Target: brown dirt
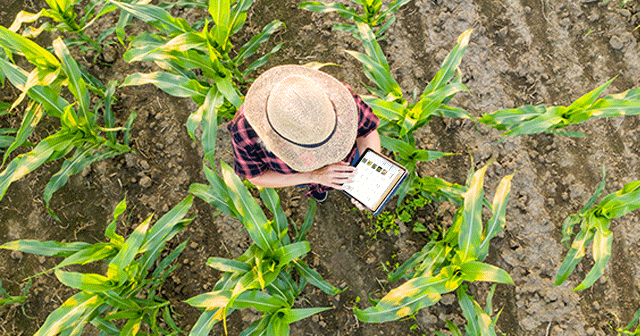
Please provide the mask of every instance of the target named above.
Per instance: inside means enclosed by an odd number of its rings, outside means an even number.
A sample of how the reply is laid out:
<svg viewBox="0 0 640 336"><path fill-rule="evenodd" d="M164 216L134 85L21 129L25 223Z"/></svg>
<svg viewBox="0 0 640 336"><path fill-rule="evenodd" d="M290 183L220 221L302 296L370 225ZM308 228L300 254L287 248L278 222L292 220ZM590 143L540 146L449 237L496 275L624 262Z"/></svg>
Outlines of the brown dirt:
<svg viewBox="0 0 640 336"><path fill-rule="evenodd" d="M553 278L567 250L560 242L562 222L567 213L579 212L599 183L603 164L607 172L607 193L619 190L624 183L640 179L640 123L637 117L592 120L570 129L587 134L583 139L538 134L501 141L497 131L462 120L435 119L417 134L422 148L464 154L421 165L419 174L436 176L462 184L473 162L476 168L495 158L487 173L486 190L490 198L502 176L515 172L505 232L493 241L488 262L509 271L516 286L499 285L493 307L502 311L497 328L506 335L616 335L610 327L629 321L640 306L640 235L637 211L613 221L614 249L604 276L591 288L581 292L571 292L589 270L592 262L586 257L564 286L553 287ZM462 31L475 28L460 68L471 93L458 95L451 104L466 109L475 115L526 104L566 105L614 76L619 76L606 93L623 91L640 85L639 33L640 3L636 0L621 8L619 0L604 3L596 0L473 0L416 0L403 7L383 44L393 73L408 97L415 86L423 90ZM75 177L53 197L52 208L61 218L63 225L50 218L41 196L46 182L62 163L48 164L12 185L0 204L0 243L21 239L103 242L103 233L115 206L126 194L131 215L130 226L118 228L124 234L153 212L160 216L186 196L190 183L205 182L201 167L202 149L188 137L184 124L196 105L189 100L173 98L152 86L119 88L116 110L120 121L134 109L139 115L132 132L135 153L100 162ZM330 310L292 325L291 335L429 335L444 330L446 318L463 324L462 314L453 294L447 294L439 304L419 312L413 319L381 324L358 323L351 310L360 296L359 308L368 307L366 296L379 297L398 284L387 284L382 264L402 262L425 243L427 237L401 225L399 234L378 233L376 240L366 236L375 224L365 214L353 209L346 197L336 192L320 205L308 236L312 249L306 260L332 284L348 290L333 298L308 285L299 306L334 306ZM359 42L345 34L331 31L332 23L344 21L336 14L320 15L298 10L296 0L257 0L250 11L249 24L233 41L238 47L274 19L282 20L288 28L272 38L265 50L282 41L284 46L263 69L283 63L330 62L342 65L326 70L365 94L362 66L342 50L360 50ZM179 262L181 266L163 287L164 296L176 304L178 326L188 330L200 313L181 301L202 293L216 281L219 274L204 265L209 256L237 257L249 244L248 237L236 221L215 214L212 207L198 199L191 210L196 218L171 244L191 239ZM25 305L26 317L17 306L0 308L0 335L32 335L48 314L73 293L50 275L37 277ZM58 260L0 252L0 277L9 293L18 295L26 277L54 266ZM154 69L153 64L129 64L118 58L112 63L82 63L92 74L105 82ZM307 206L301 189L287 188L279 190L285 209L300 224ZM2 0L0 4L1 23L7 27L19 8L38 11L40 4ZM258 316L252 311L234 312L229 321L230 335L236 335ZM232 158L224 125L220 127L217 157L231 164ZM192 21L207 14L194 10L177 10L173 13ZM443 204L434 207L440 221L450 218L451 206ZM470 290L483 301L490 285L477 283ZM54 129L52 125L38 129L31 142L36 142ZM116 21L109 15L92 28L91 34ZM9 87L2 90L2 101L12 101L17 93ZM16 125L20 119L4 118L1 126ZM139 183L145 175L153 181L148 188ZM125 47L114 45L117 56L121 56Z"/></svg>

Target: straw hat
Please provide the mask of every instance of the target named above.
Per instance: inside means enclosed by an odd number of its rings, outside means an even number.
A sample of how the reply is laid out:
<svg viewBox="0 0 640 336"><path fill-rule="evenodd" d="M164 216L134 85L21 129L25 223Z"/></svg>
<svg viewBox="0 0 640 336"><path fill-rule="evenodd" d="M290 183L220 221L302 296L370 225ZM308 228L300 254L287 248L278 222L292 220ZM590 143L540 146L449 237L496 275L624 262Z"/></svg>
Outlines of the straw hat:
<svg viewBox="0 0 640 336"><path fill-rule="evenodd" d="M349 90L338 80L324 72L298 65L285 65L272 68L258 77L250 88L245 98L243 109L247 120L264 143L265 147L276 155L293 169L299 171L311 171L342 160L349 154L355 142L357 132L358 114L356 104Z"/></svg>

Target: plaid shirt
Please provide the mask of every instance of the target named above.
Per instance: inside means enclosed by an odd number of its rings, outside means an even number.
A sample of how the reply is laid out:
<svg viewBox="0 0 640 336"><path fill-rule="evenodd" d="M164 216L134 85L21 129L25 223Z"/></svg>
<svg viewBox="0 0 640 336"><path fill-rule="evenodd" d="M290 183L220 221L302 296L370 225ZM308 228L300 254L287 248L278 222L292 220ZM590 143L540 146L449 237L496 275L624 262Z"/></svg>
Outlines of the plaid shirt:
<svg viewBox="0 0 640 336"><path fill-rule="evenodd" d="M235 172L238 176L250 179L257 177L269 170L282 174L293 174L298 172L291 168L279 158L265 148L261 140L245 118L242 105L238 110L233 120L229 123L227 127L230 132L234 151L234 159L235 163L234 168ZM358 110L359 118L357 137L364 137L378 128L379 120L372 110L353 90L348 84L344 84L350 91L355 101ZM316 184L309 184L310 191L324 192L333 189ZM355 142L351 151L352 152L342 161L350 163L355 159L357 148Z"/></svg>

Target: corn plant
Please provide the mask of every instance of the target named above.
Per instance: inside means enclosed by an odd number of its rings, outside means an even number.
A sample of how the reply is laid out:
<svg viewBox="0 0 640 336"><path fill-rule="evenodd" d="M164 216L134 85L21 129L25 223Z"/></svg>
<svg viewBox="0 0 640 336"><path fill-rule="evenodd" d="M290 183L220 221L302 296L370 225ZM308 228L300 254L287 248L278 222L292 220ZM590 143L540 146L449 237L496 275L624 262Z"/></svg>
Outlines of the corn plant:
<svg viewBox="0 0 640 336"><path fill-rule="evenodd" d="M152 5L129 4L110 0L114 4L135 17L157 28L159 32L145 32L133 38L124 57L127 62L142 61L155 61L164 71L145 74L139 73L128 76L123 85L135 85L152 84L171 95L181 97L188 97L202 107L188 118L187 127L189 133L195 140L194 131L199 125L203 125L203 144L206 158L210 158L215 146L208 143L211 127L217 127L217 120L224 117L232 118L236 111L243 103L243 91L248 82L246 78L251 72L265 63L271 54L279 50L281 43L243 69L243 64L249 57L253 56L261 45L268 40L270 36L283 26L282 22L276 20L264 27L261 33L253 37L239 49L235 49L230 40L231 36L239 31L244 25L252 0L242 0L234 2L227 0L210 0L208 8L211 17L207 19L201 31L194 29L183 19L171 17L169 13L160 7Z"/></svg>
<svg viewBox="0 0 640 336"><path fill-rule="evenodd" d="M364 24L358 24L360 35L366 54L353 51L346 51L363 64L366 77L376 86L368 89L376 96L363 96L364 101L371 106L373 110L380 119L380 125L378 129L381 135L381 142L382 146L392 151L396 160L410 171L409 177L398 192L399 196L398 205L410 189L414 189L414 183L417 177L415 173L417 163L421 161L429 161L452 154L424 150L416 148L416 142L413 132L430 121L432 117L437 116L472 119L466 111L446 105L456 93L468 90L461 82L461 75L458 67L469 41L471 30L464 32L458 39L458 43L444 61L441 68L432 80L425 88L419 98L414 90L413 104L404 98L400 87L391 75L390 68L384 54L369 27Z"/></svg>
<svg viewBox="0 0 640 336"><path fill-rule="evenodd" d="M273 219L269 220L243 183L228 165L221 161L223 178L205 166L205 174L210 185L194 184L190 187L190 192L216 207L220 211L242 222L253 242L244 254L234 260L219 258L210 258L207 265L224 272L212 291L186 300L192 306L205 309L191 331L191 335L208 335L214 324L222 321L226 332L226 316L236 309L252 307L263 313L262 317L240 334L244 336L255 335L289 335L289 324L330 308L293 308L295 298L299 295L306 284L310 283L331 295L340 293L338 289L324 281L319 273L309 267L302 259L310 249L309 243L304 241L307 230L311 227L315 210L315 201L311 200L309 209L302 224L292 241L288 233L289 222L280 204L279 198L275 190L268 188L261 188L260 193L263 203L273 215ZM292 273L295 269L299 282L294 281Z"/></svg>
<svg viewBox="0 0 640 336"><path fill-rule="evenodd" d="M640 335L640 323L639 325L640 317L640 308L635 314L632 320L623 328L618 328L614 329L618 332L618 335L631 336L635 336ZM635 328L633 327L636 326Z"/></svg>
<svg viewBox="0 0 640 336"><path fill-rule="evenodd" d="M495 326L501 312L499 312L494 318L490 318L493 313L492 308L492 299L497 285L493 284L486 300L486 306L484 310L474 299L474 298L466 293L468 289L466 285L460 286L457 291L458 301L462 309L463 314L468 322L464 334L460 330L458 327L449 320L446 320L447 326L451 332L451 336L496 336ZM437 331L434 333L438 336L446 336L442 333Z"/></svg>
<svg viewBox="0 0 640 336"><path fill-rule="evenodd" d="M397 0L390 3L386 9L382 10L382 0L351 0L362 7L362 15L355 9L339 3L326 3L315 1L307 1L299 3L299 8L319 13L324 13L335 12L346 19L369 26L371 30L375 30L375 37L378 39L382 38L386 30L392 25L395 20L394 14L403 6L411 0ZM333 25L333 30L349 32L356 38L360 34L357 26L352 24L341 24L337 23Z"/></svg>
<svg viewBox="0 0 640 336"><path fill-rule="evenodd" d="M116 233L117 218L126 210L125 200L119 203L114 212L113 219L105 230L105 236L110 241L91 244L83 242L64 243L55 241L17 240L0 245L0 249L14 250L40 255L65 258L52 269L60 282L67 286L80 290L50 314L35 335L80 335L85 325L90 323L108 335L136 335L144 324L154 335L174 334L181 331L175 324L171 317L170 302L158 296L159 290L166 278L177 266L169 267L186 246L186 240L163 259L158 259L166 243L185 227L193 218L184 219L193 202L193 195L188 197L158 220L154 226L150 227L153 215L142 222L127 239ZM63 271L64 267L72 265L83 265L104 260L108 263L106 275ZM171 330L166 330L158 325L159 313Z"/></svg>
<svg viewBox="0 0 640 336"><path fill-rule="evenodd" d="M36 22L38 19L46 17L51 19L54 23L45 22L38 27L29 26L23 31L22 35L32 38L34 38L44 31L70 33L75 35L64 40L65 44L68 46L80 45L82 50L94 49L102 53L103 49L101 45L104 39L115 30L111 29L106 30L95 40L86 34L85 30L96 20L100 17L116 9L114 6L105 6L104 0L90 0L84 8L83 13L85 15L79 18L73 7L80 4L81 0L45 0L49 8L40 10L38 13L32 13L25 11L21 11L16 17L9 29L14 32L17 32L23 24Z"/></svg>
<svg viewBox="0 0 640 336"><path fill-rule="evenodd" d="M543 105L534 106L527 105L513 109L500 110L484 115L478 120L482 123L504 132L503 136L516 136L541 133L554 133L569 136L583 137L584 134L577 132L568 132L561 129L573 124L581 123L596 117L611 117L640 114L640 88L636 88L620 93L611 95L598 99L601 94L612 82L615 78L581 97L568 106L553 106L548 108Z"/></svg>
<svg viewBox="0 0 640 336"><path fill-rule="evenodd" d="M16 303L23 303L26 301L27 297L27 293L32 283L33 282L29 281L23 290L22 295L20 296L12 296L8 294L6 290L2 287L2 280L0 280L0 307L6 305L10 305Z"/></svg>
<svg viewBox="0 0 640 336"><path fill-rule="evenodd" d="M361 321L378 323L396 320L415 313L420 309L430 306L438 302L443 294L454 291L462 285L464 281L487 281L514 284L507 272L499 268L482 262L488 254L490 240L504 229L506 205L509 195L512 175L504 177L498 186L491 208L493 215L484 227L482 221L482 211L484 201L483 182L487 165L473 174L467 190L463 195L463 203L454 217L452 227L443 231L441 240L433 239L426 244L421 251L417 252L395 271L389 275L389 281L395 281L404 277L410 280L389 292L372 307L362 310L354 306L354 312Z"/></svg>
<svg viewBox="0 0 640 336"><path fill-rule="evenodd" d="M585 255L585 249L593 241L592 254L594 265L584 279L574 290L581 290L591 287L596 280L602 276L611 255L613 239L612 233L609 229L610 223L613 218L620 217L640 207L640 181L631 182L624 185L622 189L606 196L594 207L594 204L605 188L604 169L603 167L603 179L594 194L580 212L568 216L564 222L562 230L563 234L562 240L569 249L556 275L555 285L562 285ZM580 222L580 230L575 236L569 248L569 241L573 235L573 227Z"/></svg>
<svg viewBox="0 0 640 336"><path fill-rule="evenodd" d="M58 37L53 43L55 56L32 41L0 26L0 46L10 53L0 58L0 71L21 93L11 107L16 108L26 97L30 98L21 126L11 144L4 153L3 164L8 160L10 154L18 147L27 144L26 140L45 115L58 119L62 127L57 132L41 140L31 151L19 155L12 159L0 174L0 200L4 195L10 184L26 175L46 162L53 161L67 157L59 171L53 175L45 188L44 197L48 210L50 200L53 194L68 182L69 177L79 172L93 162L131 151L129 144L129 130L135 118L135 113L131 113L124 127L115 127L115 117L111 108L114 97L116 83L112 81L107 88L86 72L71 56L64 42ZM18 55L25 57L35 68L29 72L16 65L11 60ZM62 87L66 87L76 101L69 102L61 96ZM115 135L120 131L124 131L124 143L119 143ZM103 126L98 125L98 116L102 110ZM90 91L94 93L99 99L92 103ZM53 217L59 220L56 215L50 211Z"/></svg>

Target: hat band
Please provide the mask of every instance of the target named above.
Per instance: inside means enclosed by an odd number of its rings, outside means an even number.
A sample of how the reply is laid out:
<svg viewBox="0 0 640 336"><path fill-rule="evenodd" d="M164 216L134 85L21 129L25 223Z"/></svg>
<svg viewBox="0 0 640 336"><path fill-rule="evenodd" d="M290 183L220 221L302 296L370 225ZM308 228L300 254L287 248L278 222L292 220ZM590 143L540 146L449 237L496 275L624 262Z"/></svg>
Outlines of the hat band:
<svg viewBox="0 0 640 336"><path fill-rule="evenodd" d="M330 100L332 104L334 110L334 114L335 118L334 127L331 133L323 140L319 142L311 144L302 144L294 141L286 137L279 132L272 124L269 117L269 114L266 108L265 109L266 118L269 125L274 132L280 137L286 141L292 144L305 148L310 148L310 149L319 147L327 143L332 137L335 133L337 129L338 119L335 104ZM266 100L268 103L268 96Z"/></svg>

